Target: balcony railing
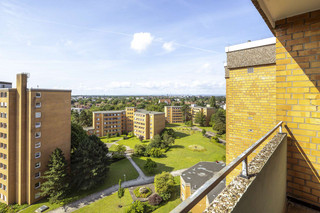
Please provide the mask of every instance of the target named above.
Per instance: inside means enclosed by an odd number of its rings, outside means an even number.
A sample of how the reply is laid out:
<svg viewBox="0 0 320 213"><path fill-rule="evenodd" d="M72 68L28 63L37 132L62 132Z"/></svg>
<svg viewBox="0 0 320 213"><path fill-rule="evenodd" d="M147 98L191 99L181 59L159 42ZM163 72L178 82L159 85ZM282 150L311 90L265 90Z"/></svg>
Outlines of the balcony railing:
<svg viewBox="0 0 320 213"><path fill-rule="evenodd" d="M241 162L242 164L242 169L241 176L247 178L248 178L248 172L247 159L250 154L254 151L271 135L279 128L279 133L282 133L282 126L283 122L281 121L271 130L251 146L225 167L217 173L209 180L204 184L195 192L179 205L170 212L173 213L186 213L190 211L196 204L212 190L223 180L225 179L227 175L233 171Z"/></svg>

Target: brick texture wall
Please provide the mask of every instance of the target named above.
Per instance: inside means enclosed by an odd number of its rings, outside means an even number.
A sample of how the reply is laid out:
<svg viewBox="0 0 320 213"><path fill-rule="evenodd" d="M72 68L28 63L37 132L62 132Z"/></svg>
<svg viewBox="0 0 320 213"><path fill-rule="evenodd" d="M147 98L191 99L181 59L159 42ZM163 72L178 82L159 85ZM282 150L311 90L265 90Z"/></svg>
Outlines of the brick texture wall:
<svg viewBox="0 0 320 213"><path fill-rule="evenodd" d="M227 129L226 158L227 164L228 164L255 142L264 135L276 125L276 68L274 64L272 65L254 67L253 73L248 73L247 68L235 69L230 69L226 84L227 91L226 95L227 101ZM241 170L241 166L238 166L227 178L227 183L229 183L233 178L239 174ZM259 152L266 142L253 153L249 156L249 161Z"/></svg>
<svg viewBox="0 0 320 213"><path fill-rule="evenodd" d="M283 120L286 124L286 130L288 133L288 186L287 191L288 195L293 197L315 205L320 206L320 183L319 179L320 163L320 95L319 91L320 85L320 11L308 13L277 21L275 30L277 39L276 50L276 56L277 106L277 121Z"/></svg>

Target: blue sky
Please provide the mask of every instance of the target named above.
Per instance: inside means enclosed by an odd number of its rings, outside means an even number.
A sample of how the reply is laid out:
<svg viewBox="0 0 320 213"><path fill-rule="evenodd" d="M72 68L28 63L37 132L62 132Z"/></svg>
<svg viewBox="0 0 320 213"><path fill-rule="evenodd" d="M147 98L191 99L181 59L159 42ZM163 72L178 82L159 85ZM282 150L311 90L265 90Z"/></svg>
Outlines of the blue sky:
<svg viewBox="0 0 320 213"><path fill-rule="evenodd" d="M122 0L69 0L41 1L37 0L21 1L1 0L0 5L0 81L10 81L15 83L15 74L23 72L30 73L29 87L53 88L60 89L72 89L74 94L129 95L194 94L221 95L225 94L224 64L226 56L224 50L225 46L246 42L248 40L256 40L273 36L250 0Z"/></svg>

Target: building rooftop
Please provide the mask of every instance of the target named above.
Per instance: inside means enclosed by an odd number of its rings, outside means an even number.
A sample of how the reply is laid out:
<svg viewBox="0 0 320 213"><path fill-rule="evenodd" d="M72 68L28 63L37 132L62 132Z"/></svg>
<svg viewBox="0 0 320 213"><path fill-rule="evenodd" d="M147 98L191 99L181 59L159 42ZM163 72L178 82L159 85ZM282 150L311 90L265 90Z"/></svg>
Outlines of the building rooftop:
<svg viewBox="0 0 320 213"><path fill-rule="evenodd" d="M164 106L167 107L172 107L170 108L174 107L181 108L183 106Z"/></svg>
<svg viewBox="0 0 320 213"><path fill-rule="evenodd" d="M161 112L149 111L142 109L137 109L137 111L135 113L152 114L164 114L164 112Z"/></svg>
<svg viewBox="0 0 320 213"><path fill-rule="evenodd" d="M92 127L83 127L83 128L85 131L94 130L94 128Z"/></svg>
<svg viewBox="0 0 320 213"><path fill-rule="evenodd" d="M193 166L187 170L182 173L181 177L185 182L186 183L190 184L191 191L192 193L198 189L207 181L223 168L225 167L225 163L223 162L199 162L199 163ZM207 194L210 204L214 199L225 187L225 180L223 180L210 192Z"/></svg>
<svg viewBox="0 0 320 213"><path fill-rule="evenodd" d="M124 110L116 110L118 111L112 110L114 111L95 111L92 113L121 113L126 111Z"/></svg>
<svg viewBox="0 0 320 213"><path fill-rule="evenodd" d="M10 84L13 85L11 84L13 83L9 82L0 81L0 84Z"/></svg>

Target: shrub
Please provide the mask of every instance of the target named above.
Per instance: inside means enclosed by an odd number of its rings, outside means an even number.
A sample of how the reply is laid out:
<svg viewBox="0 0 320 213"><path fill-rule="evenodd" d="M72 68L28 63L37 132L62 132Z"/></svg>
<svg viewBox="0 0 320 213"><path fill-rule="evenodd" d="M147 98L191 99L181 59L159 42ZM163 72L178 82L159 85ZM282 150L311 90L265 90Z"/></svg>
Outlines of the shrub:
<svg viewBox="0 0 320 213"><path fill-rule="evenodd" d="M121 145L117 145L116 148L116 152L121 155L123 155L125 153L126 149L126 147L124 145L120 144Z"/></svg>
<svg viewBox="0 0 320 213"><path fill-rule="evenodd" d="M139 156L145 156L146 152L146 148L147 146L143 144L136 144L134 148L134 154L138 155Z"/></svg>
<svg viewBox="0 0 320 213"><path fill-rule="evenodd" d="M115 135L115 137L119 137L121 135L117 132Z"/></svg>
<svg viewBox="0 0 320 213"><path fill-rule="evenodd" d="M138 188L134 189L134 193L136 197L141 198L146 198L152 194L152 190L148 187L136 187ZM141 193L141 190L139 189L144 188L146 189L146 192L145 193Z"/></svg>
<svg viewBox="0 0 320 213"><path fill-rule="evenodd" d="M129 132L128 135L129 137L133 137L134 136L133 132Z"/></svg>
<svg viewBox="0 0 320 213"><path fill-rule="evenodd" d="M141 202L138 200L134 202L133 202L128 209L125 210L126 213L148 213L152 212L155 208L154 208L148 204L143 202Z"/></svg>
<svg viewBox="0 0 320 213"><path fill-rule="evenodd" d="M210 139L214 142L219 142L219 140L217 136L214 136Z"/></svg>
<svg viewBox="0 0 320 213"><path fill-rule="evenodd" d="M140 135L138 138L141 142L143 141L144 137Z"/></svg>
<svg viewBox="0 0 320 213"><path fill-rule="evenodd" d="M152 148L150 149L149 149L147 153L152 157L158 157L162 156L163 153L161 149L159 148Z"/></svg>
<svg viewBox="0 0 320 213"><path fill-rule="evenodd" d="M206 130L204 129L202 129L202 135L205 136L206 132Z"/></svg>
<svg viewBox="0 0 320 213"><path fill-rule="evenodd" d="M161 196L164 201L169 200L174 189L174 177L168 172L163 172L160 174L156 175L154 179L155 187L156 192Z"/></svg>
<svg viewBox="0 0 320 213"><path fill-rule="evenodd" d="M151 195L148 199L149 204L153 206L158 205L162 202L162 199L160 195L155 193L156 194Z"/></svg>
<svg viewBox="0 0 320 213"><path fill-rule="evenodd" d="M147 160L144 166L144 167L147 171L147 172L151 174L151 172L152 174L157 166L156 162L155 162L149 158L147 158Z"/></svg>

